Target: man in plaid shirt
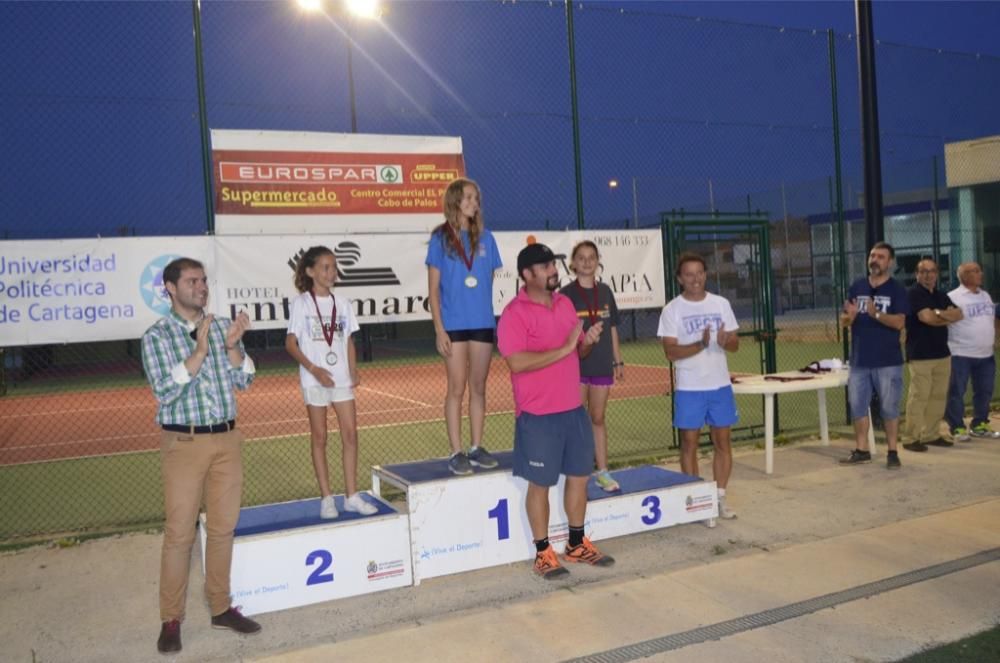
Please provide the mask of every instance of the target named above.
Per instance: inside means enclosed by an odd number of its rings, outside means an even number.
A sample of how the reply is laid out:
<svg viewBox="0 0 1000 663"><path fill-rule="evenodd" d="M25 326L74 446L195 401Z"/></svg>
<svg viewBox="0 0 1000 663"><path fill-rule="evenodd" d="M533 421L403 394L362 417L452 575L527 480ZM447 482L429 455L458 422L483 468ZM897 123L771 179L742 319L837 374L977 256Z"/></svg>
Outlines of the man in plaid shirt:
<svg viewBox="0 0 1000 663"><path fill-rule="evenodd" d="M162 625L157 647L162 654L181 651L180 624L184 616L191 550L196 532L195 527L203 496L206 509L205 591L211 609L211 626L247 634L260 632L260 624L241 615L230 603L230 572L234 531L239 516L242 484L241 447L244 437L236 427L236 405L233 388L245 390L253 380L255 368L240 339L251 323L244 311L233 321L215 318L204 311L208 297L207 280L202 263L189 258L177 258L164 268L162 281L171 299L172 310L147 330L142 339L142 355L145 372L158 403L156 421L161 427L161 465L165 510L165 522L161 561L159 600Z"/></svg>

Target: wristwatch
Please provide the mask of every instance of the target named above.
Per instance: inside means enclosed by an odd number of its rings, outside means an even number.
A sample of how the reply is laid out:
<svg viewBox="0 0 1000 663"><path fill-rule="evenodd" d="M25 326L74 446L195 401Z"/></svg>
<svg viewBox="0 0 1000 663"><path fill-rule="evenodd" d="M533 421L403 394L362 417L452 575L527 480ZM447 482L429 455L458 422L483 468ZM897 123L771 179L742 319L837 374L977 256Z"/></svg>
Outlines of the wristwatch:
<svg viewBox="0 0 1000 663"><path fill-rule="evenodd" d="M875 319L878 320L880 320L881 313L880 311L876 311L875 315Z"/></svg>
<svg viewBox="0 0 1000 663"><path fill-rule="evenodd" d="M934 309L934 313L937 317L941 317L941 310L939 309Z"/></svg>

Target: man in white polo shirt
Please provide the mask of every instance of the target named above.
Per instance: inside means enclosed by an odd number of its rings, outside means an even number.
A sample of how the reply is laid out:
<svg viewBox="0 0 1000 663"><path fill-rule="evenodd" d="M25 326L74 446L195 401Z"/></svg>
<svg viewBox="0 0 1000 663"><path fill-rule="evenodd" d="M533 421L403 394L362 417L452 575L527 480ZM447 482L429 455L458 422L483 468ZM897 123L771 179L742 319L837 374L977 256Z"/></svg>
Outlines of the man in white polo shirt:
<svg viewBox="0 0 1000 663"><path fill-rule="evenodd" d="M971 436L981 438L996 438L1000 436L989 427L989 409L994 387L995 369L994 345L996 336L995 323L995 306L990 296L982 287L983 275L980 266L974 262L966 262L958 267L957 274L961 285L947 294L962 311L965 318L948 326L948 343L952 358L951 376L945 417L955 440L968 441ZM973 396L973 417L968 429L964 424L964 397L970 377L972 382Z"/></svg>

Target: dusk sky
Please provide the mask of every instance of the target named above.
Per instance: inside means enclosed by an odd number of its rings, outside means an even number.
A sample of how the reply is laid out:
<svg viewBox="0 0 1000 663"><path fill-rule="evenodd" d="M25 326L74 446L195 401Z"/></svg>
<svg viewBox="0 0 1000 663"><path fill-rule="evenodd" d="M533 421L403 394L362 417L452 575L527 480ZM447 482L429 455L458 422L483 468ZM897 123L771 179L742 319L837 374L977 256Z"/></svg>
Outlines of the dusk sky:
<svg viewBox="0 0 1000 663"><path fill-rule="evenodd" d="M845 189L857 194L861 169L853 2L838 2L707 2L585 3L575 11L585 215L589 226L619 225L637 209L644 224L670 208L707 206L710 191L718 208L741 209L748 194L755 205L774 212L774 192L785 185L795 214L824 213L833 161L827 28L834 28ZM0 172L4 212L0 232L11 238L112 235L122 227L141 235L198 234L205 228L190 2L24 2L4 4L0 48L7 74L0 96L0 146L7 158ZM483 187L487 222L499 229L576 226L565 15L562 3L391 3L381 26L357 23L354 64L359 130L366 133L462 136L468 171ZM904 190L929 186L930 158L941 155L944 142L1000 133L1000 2L875 2L874 10L883 152L886 187ZM210 128L349 132L344 17L305 16L292 2L208 2L202 8L208 118ZM607 187L610 178L623 183L616 191Z"/></svg>

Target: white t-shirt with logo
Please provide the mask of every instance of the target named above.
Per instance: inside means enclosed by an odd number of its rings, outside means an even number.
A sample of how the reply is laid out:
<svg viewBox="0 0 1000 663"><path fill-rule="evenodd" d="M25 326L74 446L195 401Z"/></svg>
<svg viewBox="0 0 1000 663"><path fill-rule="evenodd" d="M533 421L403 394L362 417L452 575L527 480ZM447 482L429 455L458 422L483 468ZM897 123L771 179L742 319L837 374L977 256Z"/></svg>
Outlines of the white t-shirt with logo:
<svg viewBox="0 0 1000 663"><path fill-rule="evenodd" d="M985 358L994 355L995 326L994 328L995 307L989 294L982 287L975 294L963 285L947 293L954 304L962 310L963 319L948 325L948 345L952 355L974 358Z"/></svg>
<svg viewBox="0 0 1000 663"><path fill-rule="evenodd" d="M679 296L670 301L663 309L659 321L658 336L676 338L681 346L701 341L706 326L711 330L709 347L692 356L674 362L677 390L690 391L709 391L731 385L725 350L717 344L717 332L720 327L731 333L738 329L738 324L728 299L707 292L702 301L691 301Z"/></svg>
<svg viewBox="0 0 1000 663"><path fill-rule="evenodd" d="M337 295L316 298L315 305L310 292L300 294L292 303L287 333L295 335L300 349L313 364L328 371L337 387L352 387L349 368L347 344L350 336L360 328L353 311L351 299ZM300 381L303 389L322 386L317 379L302 366L300 366ZM332 346L328 345L323 332L323 325L329 330L335 297L337 316L334 327L334 336ZM327 356L332 350L338 359L333 366L328 365ZM321 317L317 317L317 303Z"/></svg>

